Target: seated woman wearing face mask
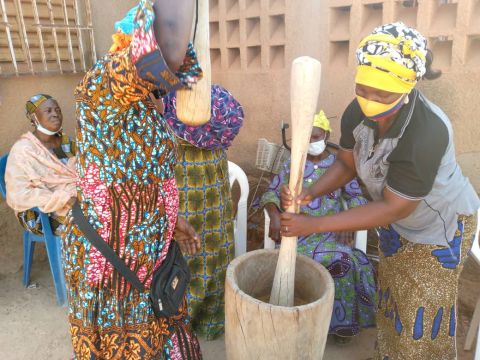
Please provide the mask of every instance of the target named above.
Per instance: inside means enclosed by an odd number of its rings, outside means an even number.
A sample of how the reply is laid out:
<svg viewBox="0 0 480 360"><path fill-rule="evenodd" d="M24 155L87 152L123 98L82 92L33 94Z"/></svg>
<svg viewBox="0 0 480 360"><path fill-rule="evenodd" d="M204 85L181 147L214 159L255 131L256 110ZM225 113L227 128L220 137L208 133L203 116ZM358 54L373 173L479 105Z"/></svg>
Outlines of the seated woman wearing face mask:
<svg viewBox="0 0 480 360"><path fill-rule="evenodd" d="M57 101L49 95L39 94L30 98L26 104L26 114L35 130L25 133L13 146L10 152L7 163L5 177L7 192L7 203L15 211L22 226L26 229L36 234L42 234L42 228L38 214L29 209L37 207L42 211L50 214L50 222L54 233L59 235L63 228L64 217L71 206L76 196L75 143L67 136L62 133L63 116Z"/></svg>
<svg viewBox="0 0 480 360"><path fill-rule="evenodd" d="M330 333L337 335L336 340L340 341L344 338L356 335L361 328L375 326L375 311L374 307L376 289L372 266L364 253L357 249L353 249L348 241L348 236L352 233L340 233L326 232L300 237L298 243L298 252L312 258L326 267L330 272L335 282L335 300L330 329ZM317 181L335 161L335 154L331 153L326 146L331 130L330 124L322 110L315 118L310 143L304 174L303 187L307 188ZM366 203L357 180L354 179L345 186L314 200L301 208L301 213L313 216L322 216L334 214L342 211L342 201L346 203L349 209ZM269 232L269 236L276 242L281 241L280 228L280 217L281 213L280 196L282 186L289 183L290 161L286 161L280 173L274 177L267 192L262 196L261 206L266 208L271 219Z"/></svg>

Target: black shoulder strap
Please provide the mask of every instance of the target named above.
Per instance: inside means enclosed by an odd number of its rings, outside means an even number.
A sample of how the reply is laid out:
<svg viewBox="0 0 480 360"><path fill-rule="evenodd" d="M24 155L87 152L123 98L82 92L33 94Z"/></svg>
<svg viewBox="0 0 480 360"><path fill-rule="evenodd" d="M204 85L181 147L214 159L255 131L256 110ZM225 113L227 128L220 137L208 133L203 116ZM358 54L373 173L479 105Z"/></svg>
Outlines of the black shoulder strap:
<svg viewBox="0 0 480 360"><path fill-rule="evenodd" d="M115 267L118 272L138 290L141 292L145 292L145 287L140 281L134 272L126 266L125 262L120 258L117 255L113 250L100 236L94 228L93 228L84 215L82 210L76 201L72 209L72 214L75 222L78 227L97 250L101 252L104 257Z"/></svg>

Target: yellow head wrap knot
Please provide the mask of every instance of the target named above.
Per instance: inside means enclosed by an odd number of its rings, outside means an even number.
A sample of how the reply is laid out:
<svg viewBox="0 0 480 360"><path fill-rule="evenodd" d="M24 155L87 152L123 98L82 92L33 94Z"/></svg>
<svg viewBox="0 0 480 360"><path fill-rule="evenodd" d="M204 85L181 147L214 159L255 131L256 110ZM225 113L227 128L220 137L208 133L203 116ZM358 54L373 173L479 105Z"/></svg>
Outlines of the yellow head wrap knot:
<svg viewBox="0 0 480 360"><path fill-rule="evenodd" d="M317 114L315 115L314 119L313 126L330 132L332 131L330 124L330 123L323 110L322 110Z"/></svg>

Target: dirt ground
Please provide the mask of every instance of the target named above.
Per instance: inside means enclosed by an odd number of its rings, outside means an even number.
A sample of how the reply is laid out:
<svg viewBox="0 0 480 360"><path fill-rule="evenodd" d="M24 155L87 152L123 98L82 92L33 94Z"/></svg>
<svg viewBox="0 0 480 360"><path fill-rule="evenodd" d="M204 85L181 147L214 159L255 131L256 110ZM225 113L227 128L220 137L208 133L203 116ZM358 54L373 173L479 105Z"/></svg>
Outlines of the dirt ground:
<svg viewBox="0 0 480 360"><path fill-rule="evenodd" d="M2 290L0 294L0 360L64 360L72 358L72 353L66 314L67 310L56 305L54 289L47 261L37 261L32 268L32 282L40 286L36 289L24 289L21 283L21 272L0 276L0 283ZM344 360L349 359L365 359L372 355L375 333L375 329L368 329L354 339L352 343L342 347L335 345L333 339L329 339L325 359ZM209 342L201 340L201 345L205 360L221 360L226 358L224 341L223 337L215 341Z"/></svg>
<svg viewBox="0 0 480 360"><path fill-rule="evenodd" d="M21 283L21 271L6 275L0 275L0 360L63 360L71 358L72 354L66 317L66 308L58 307L55 302L54 289L46 259L37 259L32 268L32 283L36 283L40 286L35 289L25 289ZM463 344L469 321L471 317L475 300L480 294L480 268L472 261L468 261L460 283L460 310L458 335L459 360L472 360L474 354L463 352ZM362 331L350 344L340 346L335 344L333 340L329 338L324 359L329 360L364 360L373 355L375 339L375 328ZM225 359L225 351L224 338L211 342L201 341L202 349L205 360L220 360Z"/></svg>

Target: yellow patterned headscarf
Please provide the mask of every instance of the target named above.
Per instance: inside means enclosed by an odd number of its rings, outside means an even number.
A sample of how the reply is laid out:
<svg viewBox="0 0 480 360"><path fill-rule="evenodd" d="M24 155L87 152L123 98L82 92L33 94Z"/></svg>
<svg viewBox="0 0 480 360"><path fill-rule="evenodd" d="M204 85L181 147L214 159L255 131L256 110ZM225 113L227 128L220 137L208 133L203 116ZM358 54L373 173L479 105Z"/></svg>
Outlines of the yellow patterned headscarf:
<svg viewBox="0 0 480 360"><path fill-rule="evenodd" d="M323 110L322 110L317 114L315 115L313 125L315 127L317 127L326 131L331 132L332 130L330 124L330 123Z"/></svg>
<svg viewBox="0 0 480 360"><path fill-rule="evenodd" d="M356 53L358 64L355 82L360 84L395 93L409 93L415 86L418 80L422 78L426 71L426 65L427 43L425 37L416 30L408 27L401 22L396 22L378 27L369 35L362 40L359 45Z"/></svg>

